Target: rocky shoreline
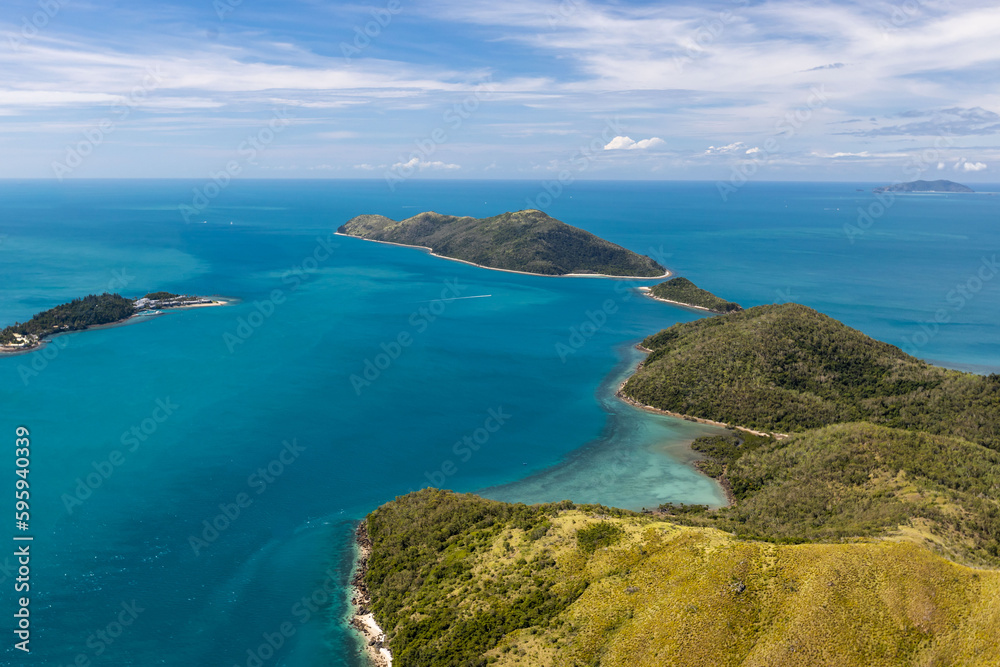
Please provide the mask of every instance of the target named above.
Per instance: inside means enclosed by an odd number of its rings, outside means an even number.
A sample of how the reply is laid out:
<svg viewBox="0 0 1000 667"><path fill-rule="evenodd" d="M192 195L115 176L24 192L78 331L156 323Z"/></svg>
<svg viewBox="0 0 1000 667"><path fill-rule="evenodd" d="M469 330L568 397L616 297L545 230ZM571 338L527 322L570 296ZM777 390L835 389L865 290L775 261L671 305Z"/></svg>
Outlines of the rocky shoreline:
<svg viewBox="0 0 1000 667"><path fill-rule="evenodd" d="M364 579L368 568L368 563L372 550L372 543L367 533L366 523L362 520L355 533L358 553L351 582L352 592L351 601L354 611L349 624L360 633L366 642L366 650L374 667L392 667L392 655L387 646L386 636L370 611L371 596Z"/></svg>

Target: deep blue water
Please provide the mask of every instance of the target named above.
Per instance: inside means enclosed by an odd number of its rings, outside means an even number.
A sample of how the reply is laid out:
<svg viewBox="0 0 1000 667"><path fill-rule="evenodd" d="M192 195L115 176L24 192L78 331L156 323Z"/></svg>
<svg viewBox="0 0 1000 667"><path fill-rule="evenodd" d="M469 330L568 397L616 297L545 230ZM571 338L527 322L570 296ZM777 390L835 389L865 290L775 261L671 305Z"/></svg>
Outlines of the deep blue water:
<svg viewBox="0 0 1000 667"><path fill-rule="evenodd" d="M399 219L423 210L482 216L523 208L541 192L533 182L411 182L390 193L382 182L236 182L190 223L177 212L199 181L78 181L65 184L0 181L0 325L77 297L110 289L132 297L153 290L222 295L238 300L228 307L174 312L134 324L59 337L42 351L0 358L0 431L12 447L16 425L31 429L32 653L27 658L4 641L0 664L70 665L81 655L95 665L343 665L360 665L354 640L342 627L354 521L402 492L432 485L528 502L568 499L638 508L670 501L719 503L719 489L691 468L686 442L711 428L633 411L610 395L639 357L631 346L650 332L702 315L636 296L633 283L610 280L533 277L490 271L431 257L423 252L331 236L336 227L358 213L377 212ZM979 271L1000 249L1000 195L900 196L858 234L858 209L873 206L872 184L749 184L723 202L712 183L577 183L554 200L547 213L643 253L652 253L673 271L746 306L779 301L799 301L929 360L988 373L1000 369L1000 280ZM0 567L1 613L14 610L13 580Z"/></svg>

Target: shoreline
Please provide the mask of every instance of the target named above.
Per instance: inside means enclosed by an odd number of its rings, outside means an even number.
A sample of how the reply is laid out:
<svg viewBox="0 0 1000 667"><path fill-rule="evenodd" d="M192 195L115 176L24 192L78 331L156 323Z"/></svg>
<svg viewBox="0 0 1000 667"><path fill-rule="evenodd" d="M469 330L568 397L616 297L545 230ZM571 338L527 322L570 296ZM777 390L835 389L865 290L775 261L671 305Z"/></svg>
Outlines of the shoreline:
<svg viewBox="0 0 1000 667"><path fill-rule="evenodd" d="M724 314L705 307L672 300L656 296L652 293L651 288L645 286L641 286L637 289L651 299L687 308L718 314Z"/></svg>
<svg viewBox="0 0 1000 667"><path fill-rule="evenodd" d="M458 262L480 268L489 270L533 276L559 278L569 277L578 278L598 278L628 280L659 280L670 277L674 274L668 270L661 276L622 276L594 273L544 274L486 266L466 260L446 256L435 253L432 248L425 246L405 244L365 238L334 231L334 235L376 243L423 250L432 256L446 260Z"/></svg>
<svg viewBox="0 0 1000 667"><path fill-rule="evenodd" d="M357 550L354 573L351 580L351 604L353 609L349 624L364 640L366 653L373 667L392 667L392 653L385 645L387 637L370 611L371 595L364 581L364 577L367 571L367 563L372 551L372 544L368 536L365 520L363 518L355 532L355 543Z"/></svg>
<svg viewBox="0 0 1000 667"><path fill-rule="evenodd" d="M33 345L26 347L14 347L0 346L0 357L31 353L45 348L55 338L59 336L74 333L125 326L138 323L141 318L150 316L149 311L143 310L135 313L124 319L109 323L91 325L82 329L58 331L48 334L39 340ZM226 306L237 300L232 298L212 297L203 297L211 300L211 303L199 303L188 305L168 306L163 308L162 311L175 310L184 310L197 308Z"/></svg>
<svg viewBox="0 0 1000 667"><path fill-rule="evenodd" d="M790 434L772 433L758 431L750 428L683 414L644 404L624 394L623 389L628 380L641 368L644 361L640 363L626 381L621 382L615 394L622 401L632 406L645 411L668 416L698 423L745 431L758 436L773 437L780 440L788 438ZM640 344L636 344L635 348L647 354L652 353L650 349L644 347Z"/></svg>

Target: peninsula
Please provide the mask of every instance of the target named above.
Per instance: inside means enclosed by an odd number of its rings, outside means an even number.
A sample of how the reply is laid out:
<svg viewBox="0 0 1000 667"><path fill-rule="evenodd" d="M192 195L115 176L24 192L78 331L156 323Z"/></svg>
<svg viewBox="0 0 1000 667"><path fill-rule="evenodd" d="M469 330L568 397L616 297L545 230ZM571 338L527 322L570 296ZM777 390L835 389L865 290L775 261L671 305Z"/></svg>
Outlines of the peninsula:
<svg viewBox="0 0 1000 667"><path fill-rule="evenodd" d="M645 514L571 502L526 506L431 489L402 496L367 515L361 531L372 547L360 574L396 665L492 664L496 665L593 664L629 666L729 664L801 665L978 664L993 654L993 637L1000 635L1000 407L1000 376L982 377L934 367L802 305L784 303L676 325L642 341L651 354L621 390L632 401L744 427L784 430L792 435L783 439L736 430L696 440L693 447L705 456L699 467L727 487L731 505L714 511L702 506L666 505Z"/></svg>
<svg viewBox="0 0 1000 667"><path fill-rule="evenodd" d="M159 310L224 305L224 301L195 296L181 295L161 291L148 294L138 299L129 299L116 294L89 295L38 313L26 322L12 325L0 330L0 352L18 352L30 350L40 345L43 340L55 334L85 330L92 327L116 324L142 313L151 313Z"/></svg>
<svg viewBox="0 0 1000 667"><path fill-rule="evenodd" d="M973 193L974 190L964 185L947 180L943 180L931 181L920 180L876 188L872 191L878 193L884 192L903 193Z"/></svg>
<svg viewBox="0 0 1000 667"><path fill-rule="evenodd" d="M429 249L435 255L493 269L552 276L576 276L583 275L643 278L668 276L669 272L654 260L602 239L591 233L559 221L538 210L523 210L481 219L443 215L433 212L425 212L399 222L380 215L359 215L340 227L337 233L370 240Z"/></svg>
<svg viewBox="0 0 1000 667"><path fill-rule="evenodd" d="M727 301L706 290L700 288L686 278L676 277L650 288L642 287L638 289L655 299L675 304L718 313L729 313L743 310L741 306L737 303Z"/></svg>

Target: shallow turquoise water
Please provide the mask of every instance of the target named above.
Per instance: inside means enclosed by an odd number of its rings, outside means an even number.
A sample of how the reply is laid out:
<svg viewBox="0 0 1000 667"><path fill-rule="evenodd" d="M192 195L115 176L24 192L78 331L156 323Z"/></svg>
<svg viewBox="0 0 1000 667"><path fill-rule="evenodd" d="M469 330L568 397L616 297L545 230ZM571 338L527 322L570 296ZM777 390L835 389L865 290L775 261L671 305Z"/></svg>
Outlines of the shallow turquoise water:
<svg viewBox="0 0 1000 667"><path fill-rule="evenodd" d="M411 182L390 194L381 182L247 182L234 184L192 225L176 211L199 182L127 182L1 183L0 320L10 322L83 294L113 289L133 297L155 289L234 297L232 306L170 313L137 324L63 336L43 351L0 359L0 428L10 436L20 423L32 430L33 638L29 661L4 645L2 664L64 665L83 654L95 664L298 665L358 665L354 641L341 628L353 522L393 496L431 484L526 502L566 499L638 507L668 501L719 503L718 487L688 467L686 443L709 428L639 412L610 396L637 357L631 346L646 334L701 315L635 296L633 282L545 278L489 271L428 256L419 251L329 236L338 225L359 212L378 212L398 218L426 209L481 216L519 208L539 191L537 183ZM920 356L986 371L999 369L1000 281L989 280L958 310L946 298L1000 247L1000 197L902 197L852 245L843 230L873 198L853 184L751 184L724 203L711 183L577 183L551 206L549 213L641 252L659 251L668 267L744 305L793 300L808 304L886 341L909 345L938 309L949 308L949 320L914 349ZM131 601L143 610L111 643L99 639ZM596 333L580 340L574 333L597 321ZM10 581L3 581L3 605L13 605ZM274 639L286 621L292 636Z"/></svg>

